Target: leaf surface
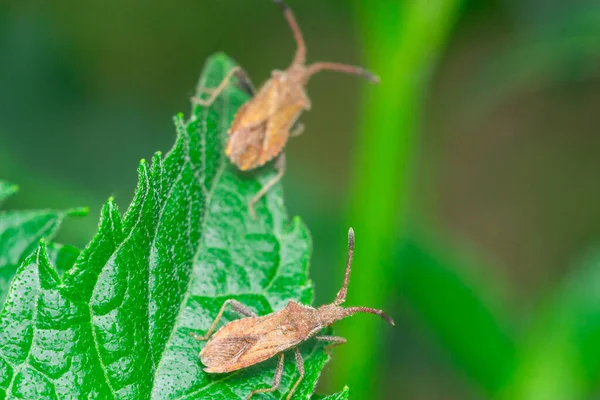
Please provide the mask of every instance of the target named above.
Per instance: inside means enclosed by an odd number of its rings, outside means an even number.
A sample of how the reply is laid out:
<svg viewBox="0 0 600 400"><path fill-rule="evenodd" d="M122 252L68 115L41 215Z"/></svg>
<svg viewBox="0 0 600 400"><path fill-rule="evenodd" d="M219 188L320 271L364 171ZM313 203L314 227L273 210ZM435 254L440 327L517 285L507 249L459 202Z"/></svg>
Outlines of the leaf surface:
<svg viewBox="0 0 600 400"><path fill-rule="evenodd" d="M262 315L281 308L291 299L308 304L312 301L312 287L307 274L311 243L308 231L299 218L287 219L280 186L276 186L256 207L258 218L253 220L248 213L248 201L275 173L270 166L249 174L241 174L222 154L227 129L237 110L248 97L232 83L208 108L195 106L189 121L178 115L175 119L177 138L174 147L165 157L157 153L150 164L142 160L138 169L139 183L131 205L122 217L111 199L104 205L97 234L81 253L72 267L60 278L48 260L48 252L62 265L68 266L74 249L61 249L62 259L44 244L20 266L0 318L0 392L11 398L63 398L66 394L88 398L149 399L244 399L251 390L271 386L276 359L236 372L216 375L204 373L198 354L204 343L191 338L190 333L205 333L226 298L236 298ZM300 347L305 360L305 376L293 398L309 398L327 358L322 346L310 341ZM228 57L219 54L209 60L198 87L215 88L234 64ZM288 355L280 390L262 398L281 398L299 376L292 356ZM224 322L238 317L227 311Z"/></svg>
<svg viewBox="0 0 600 400"><path fill-rule="evenodd" d="M83 214L85 210L78 210L65 211L43 210L17 211L0 211L0 305L4 302L10 281L13 277L18 265L30 254L34 251L40 239L45 238L52 238L56 233L65 217L72 214ZM17 192L18 187L5 181L0 181L0 202Z"/></svg>
<svg viewBox="0 0 600 400"><path fill-rule="evenodd" d="M327 396L317 395L313 396L313 400L345 400L349 399L349 391L348 387L345 387L341 392Z"/></svg>

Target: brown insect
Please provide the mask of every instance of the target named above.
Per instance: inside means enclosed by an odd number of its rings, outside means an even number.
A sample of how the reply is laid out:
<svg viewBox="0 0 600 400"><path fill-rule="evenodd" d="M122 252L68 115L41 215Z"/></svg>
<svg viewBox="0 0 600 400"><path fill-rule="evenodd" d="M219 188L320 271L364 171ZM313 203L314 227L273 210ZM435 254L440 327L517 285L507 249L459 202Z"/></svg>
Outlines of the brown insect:
<svg viewBox="0 0 600 400"><path fill-rule="evenodd" d="M233 299L226 300L209 329L204 336L192 334L197 340L206 340L210 339L198 356L206 367L204 371L211 373L224 373L238 370L259 363L277 355L279 358L273 384L270 388L255 389L245 399L250 399L254 394L273 392L279 387L282 377L284 361L284 351L293 348L300 376L286 396L289 400L304 377L304 366L302 357L297 346L312 337L318 340L330 342L326 349L328 353L332 347L346 343L343 337L317 335L321 330L339 320L359 312L377 314L394 326L394 321L381 310L364 307L342 307L346 297L354 248L354 233L351 227L348 234L348 256L344 282L333 303L320 306L318 309L291 301L282 310L260 317L245 305ZM210 337L222 316L227 305L231 305L233 309L246 317L226 324Z"/></svg>
<svg viewBox="0 0 600 400"><path fill-rule="evenodd" d="M270 79L254 94L250 80L239 66L232 69L215 89L202 91L212 93L207 100L192 98L192 102L208 107L227 86L231 78L235 75L241 85L254 97L245 103L238 111L229 130L225 154L240 170L244 171L256 169L276 157L277 175L264 185L249 203L250 214L256 219L254 206L283 175L285 170L285 157L283 149L289 137L301 134L304 126L296 121L303 111L311 109L311 104L304 88L313 75L323 70L337 71L361 76L376 84L380 81L378 77L360 67L330 62L317 62L306 66L306 48L301 31L290 9L282 0L272 0L280 6L297 42L297 50L291 65L284 71L274 70Z"/></svg>

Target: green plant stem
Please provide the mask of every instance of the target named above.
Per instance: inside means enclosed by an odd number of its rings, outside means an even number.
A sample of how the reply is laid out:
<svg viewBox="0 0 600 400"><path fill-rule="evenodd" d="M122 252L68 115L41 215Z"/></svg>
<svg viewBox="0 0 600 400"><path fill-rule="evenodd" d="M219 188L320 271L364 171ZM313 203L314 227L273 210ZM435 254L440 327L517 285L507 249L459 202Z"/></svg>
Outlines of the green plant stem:
<svg viewBox="0 0 600 400"><path fill-rule="evenodd" d="M357 238L355 267L349 295L349 304L385 308L394 289L392 253L399 227L405 229L410 181L410 170L415 150L415 139L425 91L429 82L430 72L449 35L460 5L460 0L372 1L357 0L356 15L361 26L367 66L381 76L381 85L369 90L364 98L359 133L356 144L349 221L355 229ZM383 381L382 370L383 342L382 337L390 328L377 321L355 317L340 325L339 334L348 338L348 342L353 344L352 351L339 351L333 365L333 380L336 388L346 383L352 388L352 397L357 399L380 398Z"/></svg>

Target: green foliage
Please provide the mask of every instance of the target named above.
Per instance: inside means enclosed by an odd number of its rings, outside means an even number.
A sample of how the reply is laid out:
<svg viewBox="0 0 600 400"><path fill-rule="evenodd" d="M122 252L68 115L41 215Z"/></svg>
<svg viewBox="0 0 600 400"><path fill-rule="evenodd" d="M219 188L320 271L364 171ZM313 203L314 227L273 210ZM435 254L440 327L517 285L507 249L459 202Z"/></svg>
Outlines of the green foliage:
<svg viewBox="0 0 600 400"><path fill-rule="evenodd" d="M75 263L81 252L78 248L68 245L59 244L52 242L47 244L47 251L48 257L52 265L56 267L57 271L61 274L71 268Z"/></svg>
<svg viewBox="0 0 600 400"><path fill-rule="evenodd" d="M13 276L18 266L36 247L41 238L52 238L56 233L65 217L69 215L83 214L86 210L78 209L63 212L50 210L18 211L6 211L0 212L0 305L4 302L9 283ZM0 180L0 202L18 191L18 187ZM66 252L62 252L62 256L66 256ZM58 244L57 251L55 255L58 256ZM69 251L73 251L72 247Z"/></svg>
<svg viewBox="0 0 600 400"><path fill-rule="evenodd" d="M524 336L521 359L515 378L505 398L533 399L538 398L551 399L581 399L596 398L600 373L600 290L600 252L596 249L578 261L570 274L565 280L546 301L542 302Z"/></svg>
<svg viewBox="0 0 600 400"><path fill-rule="evenodd" d="M437 249L426 240L413 238L404 241L403 245L398 247L395 264L399 266L396 279L400 296L411 308L420 321L435 333L435 337L452 355L453 361L484 390L490 394L498 392L507 386L511 380L516 364L516 330L499 305L501 301L493 296L489 276L485 279L477 279L473 272L465 267L467 263L450 252Z"/></svg>
<svg viewBox="0 0 600 400"><path fill-rule="evenodd" d="M570 276L534 310L529 314L528 323L519 325L513 316L521 314L523 310L511 310L510 316L502 306L508 300L499 296L492 289L493 283L497 285L498 277L484 269L485 277L475 273L475 268L468 268L470 262L450 252L441 250L430 241L414 235L397 248L395 264L399 266L395 279L401 299L445 350L455 365L482 391L492 398L516 400L555 399L594 399L600 374L600 296L600 252L593 251L577 263Z"/></svg>
<svg viewBox="0 0 600 400"><path fill-rule="evenodd" d="M241 371L223 375L204 374L198 355L203 344L189 335L206 331L225 299L237 298L262 315L280 308L289 300L312 302L312 287L307 275L311 242L307 229L298 218L289 220L284 209L280 187L275 187L257 207L258 219L254 221L248 214L247 202L274 173L270 167L250 176L242 176L224 157L222 149L227 128L237 109L247 97L232 84L210 108L194 107L191 118L185 122L180 114L176 117L177 139L174 148L163 158L158 153L149 166L143 159L139 167L139 184L132 203L123 217L111 198L104 205L96 235L80 254L75 248L42 244L18 268L0 317L0 398L152 398L157 399L244 398L251 389L271 386L275 366L274 360ZM294 397L305 398L311 394L327 358L321 345L309 342L301 347L305 362L305 376ZM199 87L215 87L234 64L223 54L210 59L200 81ZM280 392L263 397L279 398L299 376L292 358L288 356ZM68 268L61 278L49 261L49 254L59 269ZM347 399L347 390L328 399ZM37 237L24 242L23 249L38 241ZM226 320L234 318L234 314L225 313Z"/></svg>
<svg viewBox="0 0 600 400"><path fill-rule="evenodd" d="M345 387L343 391L338 393L327 396L321 396L319 395L313 396L313 400L345 400L349 399L349 388Z"/></svg>

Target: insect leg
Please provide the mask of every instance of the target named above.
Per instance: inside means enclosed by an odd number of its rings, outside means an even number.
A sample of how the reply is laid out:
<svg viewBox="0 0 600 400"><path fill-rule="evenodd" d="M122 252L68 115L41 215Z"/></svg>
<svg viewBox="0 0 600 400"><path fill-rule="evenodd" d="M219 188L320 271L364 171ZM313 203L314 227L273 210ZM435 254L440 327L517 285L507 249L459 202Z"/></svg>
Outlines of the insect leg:
<svg viewBox="0 0 600 400"><path fill-rule="evenodd" d="M322 341L330 342L330 344L325 347L325 352L329 355L332 348L346 343L347 341L345 338L337 336L315 336L315 339Z"/></svg>
<svg viewBox="0 0 600 400"><path fill-rule="evenodd" d="M192 103L200 105L206 107L210 106L216 99L221 92L226 88L229 83L230 79L235 75L239 79L240 74L245 74L240 66L235 66L229 71L219 85L214 89L207 90L202 88L203 91L207 91L211 93L211 96L206 100L201 99L197 97L192 97L191 99ZM244 79L245 82L247 79Z"/></svg>
<svg viewBox="0 0 600 400"><path fill-rule="evenodd" d="M295 123L289 133L290 137L296 137L301 135L304 131L304 124L300 122L296 122L298 123Z"/></svg>
<svg viewBox="0 0 600 400"><path fill-rule="evenodd" d="M240 66L236 72L235 70L235 75L238 80L239 87L246 93L251 97L253 97L255 93L255 88L249 76Z"/></svg>
<svg viewBox="0 0 600 400"><path fill-rule="evenodd" d="M278 356L279 358L277 368L274 377L273 385L269 388L259 389L254 390L247 396L246 400L249 400L254 394L263 393L269 393L275 391L279 387L281 380L283 371L284 363L284 354L280 352Z"/></svg>
<svg viewBox="0 0 600 400"><path fill-rule="evenodd" d="M213 332L221 318L224 312L227 305L231 304L232 308L239 313L247 317L256 317L257 315L249 308L238 301L234 299L229 299L225 301L215 319L205 335L198 335L191 333L190 335L196 339L201 341L207 340Z"/></svg>
<svg viewBox="0 0 600 400"><path fill-rule="evenodd" d="M285 154L282 153L278 158L275 163L275 167L278 171L277 175L264 185L258 193L253 197L249 203L249 212L253 219L256 219L256 214L254 208L256 204L283 176L285 169Z"/></svg>
<svg viewBox="0 0 600 400"><path fill-rule="evenodd" d="M249 308L243 304L236 300L232 299L230 299L230 303L233 309L239 313L247 317L257 317L257 314Z"/></svg>
<svg viewBox="0 0 600 400"><path fill-rule="evenodd" d="M298 370L300 375L298 379L288 394L286 398L288 400L290 400L293 395L294 392L302 380L304 376L304 363L300 352L298 348L296 348L298 347L294 348L296 361Z"/></svg>

